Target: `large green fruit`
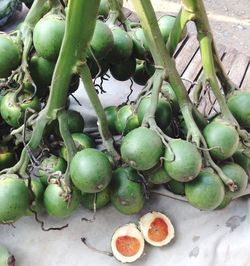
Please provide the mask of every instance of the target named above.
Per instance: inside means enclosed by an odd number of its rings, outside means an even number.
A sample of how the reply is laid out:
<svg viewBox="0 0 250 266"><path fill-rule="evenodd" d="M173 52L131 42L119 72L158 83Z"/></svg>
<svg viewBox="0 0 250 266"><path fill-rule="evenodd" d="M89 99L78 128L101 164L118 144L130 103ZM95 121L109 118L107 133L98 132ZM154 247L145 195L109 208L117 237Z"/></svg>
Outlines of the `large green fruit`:
<svg viewBox="0 0 250 266"><path fill-rule="evenodd" d="M65 193L59 185L55 184L49 184L46 189L44 193L44 205L49 215L55 217L64 218L70 216L73 211L79 206L80 200L80 193L77 189L73 188L71 194L70 202L69 202L65 199L64 194Z"/></svg>
<svg viewBox="0 0 250 266"><path fill-rule="evenodd" d="M248 177L246 173L243 168L239 165L235 163L229 162L227 162L220 166L223 172L228 178L232 179L234 183L237 187L235 191L233 192L228 189L228 187L226 187L226 195L232 198L238 196L246 190L248 182Z"/></svg>
<svg viewBox="0 0 250 266"><path fill-rule="evenodd" d="M55 63L47 60L37 55L33 55L30 61L29 67L31 75L32 78L38 88L38 95L41 96L45 96L48 92L48 87L50 86L55 66Z"/></svg>
<svg viewBox="0 0 250 266"><path fill-rule="evenodd" d="M33 33L33 42L35 49L38 54L39 55L44 58L51 61L56 61L58 57L60 50L65 30L65 21L59 16L52 15L48 15L48 16L43 17L35 26Z"/></svg>
<svg viewBox="0 0 250 266"><path fill-rule="evenodd" d="M133 44L133 56L138 59L143 60L147 57L148 49L146 50L144 46L144 45L146 42L146 41L145 37L141 28L136 28L138 29L132 30L129 33L129 34L132 40Z"/></svg>
<svg viewBox="0 0 250 266"><path fill-rule="evenodd" d="M148 72L147 63L144 61L137 61L136 68L135 72L132 78L133 80L136 84L144 86L148 81L148 80L152 75Z"/></svg>
<svg viewBox="0 0 250 266"><path fill-rule="evenodd" d="M10 76L11 72L17 68L20 62L21 58L21 52L17 44L15 44L13 40L6 34L1 32L0 37L0 53L1 57L0 64L0 78L6 78Z"/></svg>
<svg viewBox="0 0 250 266"><path fill-rule="evenodd" d="M118 108L117 106L109 106L104 109L106 116L108 124L109 130L114 134L116 134L117 133L116 128L116 124Z"/></svg>
<svg viewBox="0 0 250 266"><path fill-rule="evenodd" d="M136 69L136 61L134 57L132 57L126 60L121 63L111 64L110 67L110 71L112 75L116 80L123 81L130 79L134 74Z"/></svg>
<svg viewBox="0 0 250 266"><path fill-rule="evenodd" d="M159 161L163 153L163 145L161 139L157 134L157 133L147 128L140 127L131 131L123 138L121 146L121 151L122 159L133 168L140 170L148 170L154 167Z"/></svg>
<svg viewBox="0 0 250 266"><path fill-rule="evenodd" d="M67 111L68 119L68 128L71 134L72 133L83 132L84 126L84 119L80 113L74 110L69 110Z"/></svg>
<svg viewBox="0 0 250 266"><path fill-rule="evenodd" d="M105 154L100 151L91 148L87 148L77 153L73 158L70 165L70 171L71 179L73 183L81 192L90 193L94 193L99 192L108 186L111 180L112 172L111 164Z"/></svg>
<svg viewBox="0 0 250 266"><path fill-rule="evenodd" d="M202 165L202 158L200 154L195 145L189 142L185 141L181 139L177 139L169 142L169 147L166 148L165 155L164 166L168 174L175 180L182 182L188 182L194 179L199 173L201 169Z"/></svg>
<svg viewBox="0 0 250 266"><path fill-rule="evenodd" d="M131 38L128 33L120 28L116 27L115 27L111 29L113 34L114 44L114 45L108 56L109 61L113 64L122 63L123 61L127 61L131 57L133 50L133 43Z"/></svg>
<svg viewBox="0 0 250 266"><path fill-rule="evenodd" d="M2 117L8 125L9 125L16 128L22 125L24 121L25 110L28 108L32 109L37 112L40 111L41 107L39 100L36 96L32 98L32 94L27 92L26 92L20 95L16 98L15 92L8 92L2 99L0 107L0 112ZM27 117L31 114L29 113L28 112ZM18 105L17 103L18 100Z"/></svg>
<svg viewBox="0 0 250 266"><path fill-rule="evenodd" d="M25 214L29 206L29 199L30 201L29 191L25 184L23 180L19 179L17 175L4 174L0 176L0 203L1 201L0 208L0 223L13 223Z"/></svg>
<svg viewBox="0 0 250 266"><path fill-rule="evenodd" d="M102 59L112 50L114 43L113 35L111 29L103 22L99 20L96 21L96 26L94 32L90 45L91 48L93 53L97 60L98 59Z"/></svg>
<svg viewBox="0 0 250 266"><path fill-rule="evenodd" d="M132 130L140 126L140 125L137 114L133 111L133 107L130 105L123 105L125 106L121 107L117 113L117 118L115 122L116 130L119 133L124 135L131 131Z"/></svg>
<svg viewBox="0 0 250 266"><path fill-rule="evenodd" d="M203 131L204 136L208 146L211 150L210 149L210 153L214 159L224 160L232 156L236 151L238 147L239 143L239 136L235 127L227 122L220 119L216 119L206 126Z"/></svg>
<svg viewBox="0 0 250 266"><path fill-rule="evenodd" d="M172 118L172 109L168 101L162 98L160 98L158 102L155 114L155 119L158 126L163 130L164 130L170 125ZM138 119L139 117L139 121L141 124L146 113L150 107L151 103L151 97L144 97L140 102L137 109Z"/></svg>
<svg viewBox="0 0 250 266"><path fill-rule="evenodd" d="M162 35L165 42L167 42L168 38L173 27L176 19L174 16L164 15L166 16L163 16L159 19L158 24Z"/></svg>
<svg viewBox="0 0 250 266"><path fill-rule="evenodd" d="M175 16L165 15L158 20L158 24L162 35L165 42L167 42L169 36L173 28L176 18ZM181 40L185 37L187 33L187 29L185 27L181 36ZM175 32L172 33L175 34Z"/></svg>
<svg viewBox="0 0 250 266"><path fill-rule="evenodd" d="M92 210L94 209L94 202L96 205L96 209L99 209L107 205L110 201L110 189L111 188L107 187L105 189L97 193L82 193L81 198L81 204L86 208Z"/></svg>
<svg viewBox="0 0 250 266"><path fill-rule="evenodd" d="M143 186L139 183L140 177L136 172L136 171L131 168L117 168L113 173L111 185L111 203L117 210L123 214L130 215L138 213L142 209L144 205Z"/></svg>
<svg viewBox="0 0 250 266"><path fill-rule="evenodd" d="M132 36L131 34L133 41L133 55L137 58L143 60L149 56L150 52L150 50L147 42L142 28L138 28L134 30Z"/></svg>
<svg viewBox="0 0 250 266"><path fill-rule="evenodd" d="M196 179L190 182L185 184L185 194L190 204L195 207L199 209L206 210L212 210L218 207L222 202L224 198L225 192L224 185L219 176L212 172L211 169L204 169L200 173Z"/></svg>
<svg viewBox="0 0 250 266"><path fill-rule="evenodd" d="M238 122L242 127L250 129L250 92L248 91L235 91L227 100L227 104L234 117L235 117Z"/></svg>

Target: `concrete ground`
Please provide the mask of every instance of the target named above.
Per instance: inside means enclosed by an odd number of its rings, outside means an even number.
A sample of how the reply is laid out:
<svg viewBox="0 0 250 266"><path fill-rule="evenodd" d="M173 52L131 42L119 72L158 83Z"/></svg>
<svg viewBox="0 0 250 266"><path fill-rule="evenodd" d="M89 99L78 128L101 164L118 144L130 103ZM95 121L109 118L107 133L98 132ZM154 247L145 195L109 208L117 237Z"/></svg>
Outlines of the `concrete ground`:
<svg viewBox="0 0 250 266"><path fill-rule="evenodd" d="M213 0L204 0L212 30L216 43L221 43L225 45L229 48L235 48L245 54L250 55L250 4L249 0L225 0L221 1ZM171 14L177 14L180 8L180 0L151 0L152 3L156 11L165 12ZM125 1L125 6L133 9L131 1Z"/></svg>

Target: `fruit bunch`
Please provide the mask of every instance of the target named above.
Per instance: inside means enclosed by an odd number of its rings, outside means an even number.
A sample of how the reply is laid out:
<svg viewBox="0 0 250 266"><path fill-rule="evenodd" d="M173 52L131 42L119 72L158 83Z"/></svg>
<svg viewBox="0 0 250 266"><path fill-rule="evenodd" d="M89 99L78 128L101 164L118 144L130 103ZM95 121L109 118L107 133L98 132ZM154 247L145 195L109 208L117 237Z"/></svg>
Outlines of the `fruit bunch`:
<svg viewBox="0 0 250 266"><path fill-rule="evenodd" d="M241 92L225 75L218 58L202 1L192 0L183 0L181 10L177 17L164 16L157 20L149 0L133 1L140 23L133 23L125 17L122 7L122 1L115 0L71 1L51 1L35 0L26 18L15 32L0 34L0 85L1 93L0 102L1 142L0 151L0 223L13 223L22 216L45 211L53 217L68 217L81 203L85 207L94 211L110 203L120 212L127 215L135 214L142 210L146 200L150 198L150 190L162 185L174 193L184 195L192 206L206 211L225 207L234 198L240 195L246 188L250 171L249 142L250 118L250 91ZM196 23L204 72L195 90L193 102L190 98L178 73L172 56L177 45L186 36L186 23L192 20ZM97 88L104 92L102 85L96 85L96 80L104 81L108 76L107 72L120 82L130 79L143 87L137 99L117 106L109 106L104 109L98 96ZM93 134L87 134L83 115L69 108L69 99L78 87L80 79L96 114L102 148L96 144ZM219 104L220 112L212 117L199 111L199 101L202 90L212 90ZM218 79L224 92L220 90Z"/></svg>

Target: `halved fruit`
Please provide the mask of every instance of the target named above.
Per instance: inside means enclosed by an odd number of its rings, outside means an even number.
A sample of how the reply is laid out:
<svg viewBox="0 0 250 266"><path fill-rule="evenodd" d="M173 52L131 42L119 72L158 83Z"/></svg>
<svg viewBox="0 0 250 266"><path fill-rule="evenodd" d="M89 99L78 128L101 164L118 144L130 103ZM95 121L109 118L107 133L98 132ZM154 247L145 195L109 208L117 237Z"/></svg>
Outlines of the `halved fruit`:
<svg viewBox="0 0 250 266"><path fill-rule="evenodd" d="M135 224L131 223L120 227L117 229L112 237L111 244L112 251L115 258L121 262L124 263L133 262L140 258L143 253L144 249L144 241L142 233L140 232Z"/></svg>
<svg viewBox="0 0 250 266"><path fill-rule="evenodd" d="M158 246L158 247L166 245L174 238L174 232L175 234L174 228L171 222L167 216L159 212L150 212L141 217L141 218L139 222L139 227L143 235L145 240L150 244L154 246Z"/></svg>

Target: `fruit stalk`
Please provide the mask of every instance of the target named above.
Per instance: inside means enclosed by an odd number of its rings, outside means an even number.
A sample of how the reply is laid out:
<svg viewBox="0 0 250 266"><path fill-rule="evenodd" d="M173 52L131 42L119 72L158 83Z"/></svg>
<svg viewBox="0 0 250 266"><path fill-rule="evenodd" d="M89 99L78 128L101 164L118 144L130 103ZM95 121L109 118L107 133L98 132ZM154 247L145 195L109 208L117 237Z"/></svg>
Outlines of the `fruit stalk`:
<svg viewBox="0 0 250 266"><path fill-rule="evenodd" d="M70 168L70 163L72 160L77 150L73 139L71 135L69 130L67 120L68 122L68 116L66 111L64 110L62 111L60 111L58 115L59 129L61 135L66 147L67 151L67 162L68 162L66 171L64 175L64 182L66 185L66 186L70 187L70 178L69 174Z"/></svg>
<svg viewBox="0 0 250 266"><path fill-rule="evenodd" d="M79 67L78 72L80 75L86 91L93 107L97 115L98 119L98 126L104 145L108 151L112 156L116 162L120 160L120 156L115 149L113 143L113 139L111 134L108 128L108 124L106 116L103 107L97 94L94 86L92 80L90 71L86 63Z"/></svg>

